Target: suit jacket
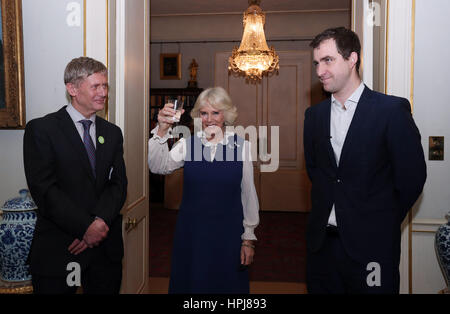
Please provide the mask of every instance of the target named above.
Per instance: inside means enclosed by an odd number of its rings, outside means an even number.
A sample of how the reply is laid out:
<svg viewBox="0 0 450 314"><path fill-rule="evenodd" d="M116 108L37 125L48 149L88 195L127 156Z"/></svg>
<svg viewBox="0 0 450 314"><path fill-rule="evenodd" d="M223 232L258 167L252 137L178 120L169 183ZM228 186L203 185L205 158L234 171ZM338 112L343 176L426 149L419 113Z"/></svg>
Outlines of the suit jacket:
<svg viewBox="0 0 450 314"><path fill-rule="evenodd" d="M59 111L31 121L26 126L24 137L24 162L26 179L32 196L37 205L37 220L29 256L31 272L46 276L67 275L66 265L71 262L78 262L83 270L95 256L102 251L112 260L120 262L123 256L122 223L120 211L126 199L127 181L123 153L123 138L120 128L99 117L96 117L96 135L104 138L104 144L96 142L96 176L94 176L83 142L65 107ZM96 248L87 249L77 256L71 254L67 249L75 239L82 240L84 233L96 217L101 217L109 227L108 237Z"/></svg>
<svg viewBox="0 0 450 314"><path fill-rule="evenodd" d="M307 229L307 249L316 253L322 246L326 235L326 228L332 205L335 204L336 219L343 244L348 254L361 263L398 261L400 254L401 223L421 193L426 179L426 167L420 134L412 118L410 105L407 99L377 93L365 87L357 107L343 146L339 165L336 164L335 156L330 140L330 122L331 100L328 99L306 110L304 126L304 148L307 172L312 184L312 206Z"/></svg>

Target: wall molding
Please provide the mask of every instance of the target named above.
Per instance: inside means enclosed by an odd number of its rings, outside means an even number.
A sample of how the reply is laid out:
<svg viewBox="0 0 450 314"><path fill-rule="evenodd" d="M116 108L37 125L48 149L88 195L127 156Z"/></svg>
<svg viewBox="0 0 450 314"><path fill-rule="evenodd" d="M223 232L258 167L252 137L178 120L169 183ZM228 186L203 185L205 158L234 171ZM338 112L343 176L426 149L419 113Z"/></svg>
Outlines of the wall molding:
<svg viewBox="0 0 450 314"><path fill-rule="evenodd" d="M98 1L100 0L83 0L83 25L84 29L83 36L84 45L83 50L84 55L95 59L105 64L108 69L109 67L109 5L108 0ZM103 115L101 114L105 119L109 120L109 105L107 100Z"/></svg>
<svg viewBox="0 0 450 314"><path fill-rule="evenodd" d="M102 62L108 67L108 43L109 39L108 24L109 23L108 18L109 13L108 10L108 0L99 1L97 0L84 0L84 54Z"/></svg>
<svg viewBox="0 0 450 314"><path fill-rule="evenodd" d="M153 14L150 16L151 18L156 17L169 17L192 16L210 16L233 15L238 15L242 16L245 10L244 8L241 12L224 12L192 13L180 13L158 14ZM328 9L326 10L293 10L271 11L263 11L266 15L279 14L302 14L319 13L342 12L351 12L351 9Z"/></svg>
<svg viewBox="0 0 450 314"><path fill-rule="evenodd" d="M242 12L238 14L217 14L191 15L187 14L158 16L153 15L151 19L151 37L152 41L171 41L214 40L237 40L242 38L243 27L242 24ZM325 29L337 25L342 25L344 20L349 22L350 10L331 12L331 11L290 14L285 13L266 15L265 34L268 39L296 39L314 36ZM223 25L227 25L227 31L223 32Z"/></svg>
<svg viewBox="0 0 450 314"><path fill-rule="evenodd" d="M435 233L439 227L441 225L447 223L447 219L416 219L412 221L412 228L411 232L414 233Z"/></svg>
<svg viewBox="0 0 450 314"><path fill-rule="evenodd" d="M124 81L125 73L125 57L126 59L125 50L126 46L125 37L126 29L125 20L125 15L126 9L125 0L117 0L116 3L116 62L115 66L116 74L116 112L115 110L116 119L115 124L120 127L123 133L125 130L125 79Z"/></svg>

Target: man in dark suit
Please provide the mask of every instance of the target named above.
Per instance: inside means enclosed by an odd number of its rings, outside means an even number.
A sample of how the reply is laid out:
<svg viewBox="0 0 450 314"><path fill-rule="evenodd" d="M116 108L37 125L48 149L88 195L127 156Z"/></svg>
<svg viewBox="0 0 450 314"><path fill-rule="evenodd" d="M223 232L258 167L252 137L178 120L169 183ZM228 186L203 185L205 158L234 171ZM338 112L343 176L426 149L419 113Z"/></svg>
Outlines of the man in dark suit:
<svg viewBox="0 0 450 314"><path fill-rule="evenodd" d="M26 179L32 196L38 206L36 227L29 257L34 293L75 293L77 289L77 274L85 293L103 293L114 294L119 292L121 283L123 250L121 210L126 198L127 182L123 153L123 137L120 128L97 116L96 112L102 110L108 95L108 82L107 69L102 63L87 57L74 58L67 66L64 75L67 92L71 98L71 103L58 111L31 121L26 126L24 138L24 160Z"/></svg>
<svg viewBox="0 0 450 314"><path fill-rule="evenodd" d="M361 46L357 34L344 28L327 29L311 42L316 72L325 90L331 94L331 98L307 109L305 114L304 131L304 148L307 172L312 183L312 206L307 229L307 288L310 293L398 293L401 231L401 223L421 193L426 179L426 166L419 132L412 118L410 105L407 99L382 94L372 91L361 82L359 71Z"/></svg>

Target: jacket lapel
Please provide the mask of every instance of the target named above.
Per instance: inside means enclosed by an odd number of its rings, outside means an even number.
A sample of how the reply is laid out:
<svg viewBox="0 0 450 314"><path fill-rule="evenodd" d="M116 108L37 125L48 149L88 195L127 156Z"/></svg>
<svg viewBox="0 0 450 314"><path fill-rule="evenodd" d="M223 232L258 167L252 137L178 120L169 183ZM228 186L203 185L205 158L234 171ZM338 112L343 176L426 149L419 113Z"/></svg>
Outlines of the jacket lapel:
<svg viewBox="0 0 450 314"><path fill-rule="evenodd" d="M66 105L60 110L58 112L58 116L60 120L60 127L66 136L69 142L74 150L76 155L80 160L80 161L90 178L95 181L93 173L85 147L77 130L70 116L66 110Z"/></svg>
<svg viewBox="0 0 450 314"><path fill-rule="evenodd" d="M335 156L333 148L331 144L330 122L331 117L331 97L327 106L325 106L325 110L324 115L325 119L323 119L324 123L324 133L327 138L325 139L330 160L331 160L331 164L333 165L333 168L337 168L337 165Z"/></svg>
<svg viewBox="0 0 450 314"><path fill-rule="evenodd" d="M365 133L365 127L366 125L365 120L370 114L371 107L372 103L372 91L366 86L357 105L356 111L355 112L345 139L340 159L340 166L344 164L346 160L347 155L351 152L354 145L362 145L358 141L358 135L359 137Z"/></svg>
<svg viewBox="0 0 450 314"><path fill-rule="evenodd" d="M96 119L96 177L99 178L103 172L104 175L106 162L104 160L105 155L105 151L109 143L110 138L108 136L108 129L106 124L104 120L98 117ZM101 138L102 142L98 139ZM109 168L108 171L109 174Z"/></svg>

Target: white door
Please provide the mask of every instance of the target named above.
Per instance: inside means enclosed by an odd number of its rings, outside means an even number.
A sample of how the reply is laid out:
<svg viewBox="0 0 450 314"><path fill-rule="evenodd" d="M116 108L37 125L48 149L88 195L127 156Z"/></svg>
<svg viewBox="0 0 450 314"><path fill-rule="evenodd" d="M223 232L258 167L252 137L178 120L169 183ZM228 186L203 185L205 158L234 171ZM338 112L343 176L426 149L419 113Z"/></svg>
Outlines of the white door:
<svg viewBox="0 0 450 314"><path fill-rule="evenodd" d="M110 16L115 19L113 36L115 49L111 49L111 57L115 62L114 74L115 78L115 104L116 124L120 126L124 134L124 141L125 159L128 181L128 192L127 201L122 211L123 217L123 232L125 252L121 293L146 293L149 279L149 209L147 151L148 134L149 70L149 16L150 5L149 0L114 0L112 4L116 10L110 10Z"/></svg>

